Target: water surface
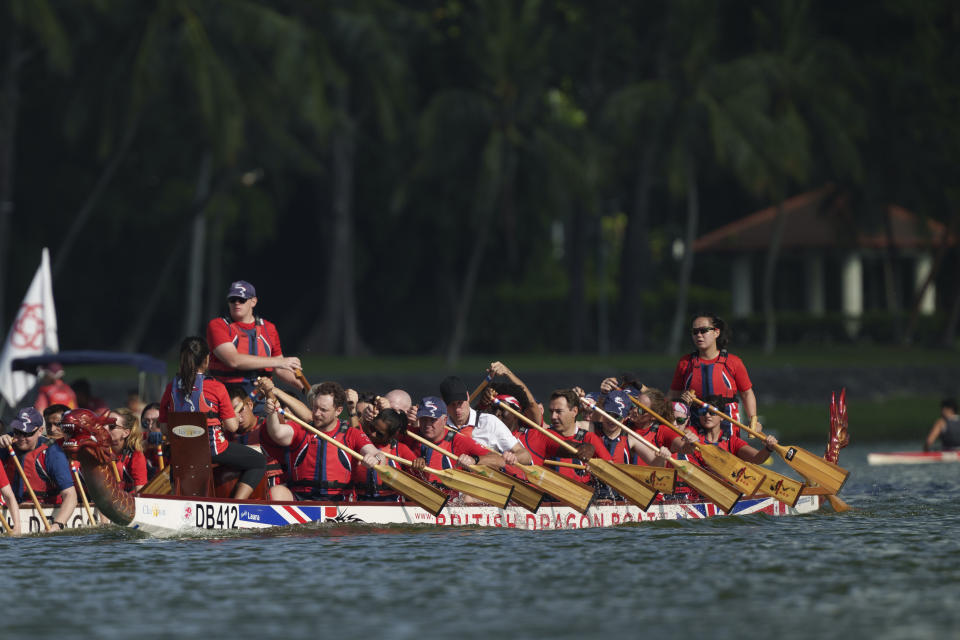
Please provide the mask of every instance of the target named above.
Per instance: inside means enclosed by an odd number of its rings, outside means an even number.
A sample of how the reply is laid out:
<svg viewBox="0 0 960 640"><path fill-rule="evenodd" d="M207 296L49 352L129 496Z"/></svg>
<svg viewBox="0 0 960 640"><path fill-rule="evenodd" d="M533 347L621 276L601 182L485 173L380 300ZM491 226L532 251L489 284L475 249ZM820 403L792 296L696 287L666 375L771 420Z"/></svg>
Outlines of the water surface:
<svg viewBox="0 0 960 640"><path fill-rule="evenodd" d="M227 537L160 540L118 528L0 541L4 586L13 615L4 616L4 637L205 638L341 637L582 638L608 632L612 637L771 638L960 638L960 464L870 467L865 462L868 450L903 449L904 445L850 446L841 453L841 464L853 472L842 496L856 511L777 518L761 514L699 521L657 522L606 529L540 531L315 525Z"/></svg>

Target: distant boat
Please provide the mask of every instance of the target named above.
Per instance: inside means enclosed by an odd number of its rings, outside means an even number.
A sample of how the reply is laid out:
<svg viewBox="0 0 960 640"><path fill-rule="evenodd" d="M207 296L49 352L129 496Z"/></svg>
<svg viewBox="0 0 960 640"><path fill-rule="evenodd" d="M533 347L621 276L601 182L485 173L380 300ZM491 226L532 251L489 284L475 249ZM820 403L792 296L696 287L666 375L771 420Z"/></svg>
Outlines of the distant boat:
<svg viewBox="0 0 960 640"><path fill-rule="evenodd" d="M867 459L869 465L913 464L922 464L956 462L960 462L960 451L931 451L927 452L919 451L906 451L902 452L881 452L869 453Z"/></svg>

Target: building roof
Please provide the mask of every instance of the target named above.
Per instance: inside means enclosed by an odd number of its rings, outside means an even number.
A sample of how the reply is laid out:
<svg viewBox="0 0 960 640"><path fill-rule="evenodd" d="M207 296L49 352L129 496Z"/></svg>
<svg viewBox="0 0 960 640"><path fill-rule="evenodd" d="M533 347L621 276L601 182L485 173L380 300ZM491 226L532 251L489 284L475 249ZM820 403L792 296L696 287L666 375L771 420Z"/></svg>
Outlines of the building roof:
<svg viewBox="0 0 960 640"><path fill-rule="evenodd" d="M816 190L792 197L782 204L786 217L782 242L782 249L834 248L843 247L883 248L889 244L884 228L873 230L856 228L849 196L829 184ZM698 238L693 246L695 252L756 251L766 250L773 235L778 207L772 206L725 225ZM938 245L945 238L950 246L956 245L956 237L947 233L946 226L936 221L922 218L898 205L888 205L887 210L892 227L893 245L898 248L928 248Z"/></svg>

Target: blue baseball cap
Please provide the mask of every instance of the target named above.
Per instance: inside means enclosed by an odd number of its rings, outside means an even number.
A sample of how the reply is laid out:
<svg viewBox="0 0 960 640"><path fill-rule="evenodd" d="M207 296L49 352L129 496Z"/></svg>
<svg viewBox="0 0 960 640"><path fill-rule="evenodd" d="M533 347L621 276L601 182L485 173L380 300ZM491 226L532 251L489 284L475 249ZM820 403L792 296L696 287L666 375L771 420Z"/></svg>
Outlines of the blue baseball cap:
<svg viewBox="0 0 960 640"><path fill-rule="evenodd" d="M20 409L17 413L17 418L11 422L11 426L15 430L27 433L31 433L43 426L44 422L42 414L35 408L31 406Z"/></svg>
<svg viewBox="0 0 960 640"><path fill-rule="evenodd" d="M446 404L441 398L434 396L429 396L424 398L420 401L417 413L417 418L423 417L438 418L446 416L447 410Z"/></svg>
<svg viewBox="0 0 960 640"><path fill-rule="evenodd" d="M227 298L238 297L246 300L256 297L256 292L254 286L248 282L240 280L232 283L228 291Z"/></svg>
<svg viewBox="0 0 960 640"><path fill-rule="evenodd" d="M603 404L603 410L610 415L617 418L623 418L627 416L631 403L629 394L624 391L617 390L608 394Z"/></svg>

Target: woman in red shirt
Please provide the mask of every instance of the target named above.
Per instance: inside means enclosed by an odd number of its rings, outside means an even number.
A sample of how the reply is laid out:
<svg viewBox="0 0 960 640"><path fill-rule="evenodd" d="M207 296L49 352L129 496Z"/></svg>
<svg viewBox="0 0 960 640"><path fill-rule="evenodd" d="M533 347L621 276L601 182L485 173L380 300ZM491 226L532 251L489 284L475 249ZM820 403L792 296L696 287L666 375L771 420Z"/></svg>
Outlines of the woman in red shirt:
<svg viewBox="0 0 960 640"><path fill-rule="evenodd" d="M680 399L686 391L693 391L700 400L711 395L721 396L722 402L717 408L726 408L728 414L739 419L739 410L736 403L736 396L740 395L747 418L755 428L763 429L757 422L757 402L748 373L741 359L727 351L730 331L724 321L716 315L704 314L695 316L692 321L691 334L696 351L682 357L676 367L668 396L669 400ZM684 399L685 403L690 404L689 399Z"/></svg>
<svg viewBox="0 0 960 640"><path fill-rule="evenodd" d="M161 399L159 421L162 431L167 434L167 417L170 412L198 412L206 415L212 462L238 469L241 474L232 497L236 499L247 499L265 474L266 459L261 452L236 442L227 442L222 431L236 432L239 426L227 391L222 383L206 375L210 359L210 352L204 339L193 336L185 339L181 345L178 373L166 389Z"/></svg>
<svg viewBox="0 0 960 640"><path fill-rule="evenodd" d="M117 457L117 467L120 474L124 490L128 492L138 492L147 482L147 466L144 451L142 431L139 426L137 416L128 409L124 408L110 411L109 416L115 419L115 423L110 426L111 447Z"/></svg>

